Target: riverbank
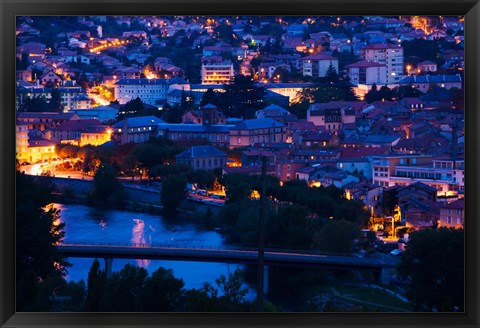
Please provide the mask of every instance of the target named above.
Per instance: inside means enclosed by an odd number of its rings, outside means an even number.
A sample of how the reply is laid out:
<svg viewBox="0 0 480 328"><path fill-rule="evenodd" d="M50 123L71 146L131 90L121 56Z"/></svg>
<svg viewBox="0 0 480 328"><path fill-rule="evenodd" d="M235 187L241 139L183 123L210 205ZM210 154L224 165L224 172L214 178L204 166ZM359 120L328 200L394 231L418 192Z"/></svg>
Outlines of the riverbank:
<svg viewBox="0 0 480 328"><path fill-rule="evenodd" d="M66 178L59 177L37 176L36 178L46 183L51 182L55 185L56 189L55 196L55 201L67 203L88 205L88 195L93 189L93 179L88 179ZM124 186L127 199L123 201L123 209L135 212L154 214L161 215L163 207L160 203L160 189L148 188L144 188L138 183L126 183ZM214 215L219 211L219 207L205 203L201 203L189 199L185 199L177 210L178 214L181 218L203 224L209 224L204 220L208 216L207 212L209 211Z"/></svg>

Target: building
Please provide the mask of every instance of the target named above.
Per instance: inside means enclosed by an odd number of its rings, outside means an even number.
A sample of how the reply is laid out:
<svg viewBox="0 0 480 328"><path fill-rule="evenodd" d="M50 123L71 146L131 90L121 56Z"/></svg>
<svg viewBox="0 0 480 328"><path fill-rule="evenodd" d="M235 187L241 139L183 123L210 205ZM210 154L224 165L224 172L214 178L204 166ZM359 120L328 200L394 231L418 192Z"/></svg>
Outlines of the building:
<svg viewBox="0 0 480 328"><path fill-rule="evenodd" d="M460 199L455 201L448 203L440 207L440 216L438 224L439 227L450 227L458 229L464 228L465 212L465 199Z"/></svg>
<svg viewBox="0 0 480 328"><path fill-rule="evenodd" d="M111 140L112 131L109 127L105 126L90 126L85 128L85 130L80 133L80 139L79 146L84 147L82 146L88 145L99 146Z"/></svg>
<svg viewBox="0 0 480 328"><path fill-rule="evenodd" d="M430 61L426 60L428 61L423 61L417 64L417 73L426 72L436 72L437 70L437 64L431 61Z"/></svg>
<svg viewBox="0 0 480 328"><path fill-rule="evenodd" d="M217 106L211 104L207 104L199 109L201 110L193 110L186 113L182 116L182 123L204 124L206 125L225 124L226 120L226 116L223 112L219 110Z"/></svg>
<svg viewBox="0 0 480 328"><path fill-rule="evenodd" d="M142 117L135 117L127 118L119 122L112 126L112 139L113 139L122 144L129 143L129 142L140 143L145 142L152 138L162 135L158 128L159 124L164 124L164 121L154 116L144 116Z"/></svg>
<svg viewBox="0 0 480 328"><path fill-rule="evenodd" d="M319 53L302 58L303 66L303 76L322 77L326 77L328 69L331 65L337 73L339 72L338 65L338 58L332 56L327 54Z"/></svg>
<svg viewBox="0 0 480 328"><path fill-rule="evenodd" d="M27 125L28 130L37 130L42 131L53 128L66 122L72 120L79 120L80 118L77 114L73 113L67 113L45 112L27 112L23 113L17 113L17 122Z"/></svg>
<svg viewBox="0 0 480 328"><path fill-rule="evenodd" d="M105 127L101 122L95 119L81 119L77 120L72 120L51 128L45 133L48 139L56 143L64 142L80 145L81 134L89 129L97 129L99 128L104 129ZM109 141L110 139L106 140Z"/></svg>
<svg viewBox="0 0 480 328"><path fill-rule="evenodd" d="M269 91L288 97L289 101L289 105L299 100L298 95L306 88L312 88L316 85L312 83L257 83L257 86L262 87Z"/></svg>
<svg viewBox="0 0 480 328"><path fill-rule="evenodd" d="M429 91L432 86L436 86L441 88L450 89L455 88L462 89L462 77L458 74L453 75L432 75L414 76L410 76L406 77L399 82L400 86L408 86L410 85L425 93Z"/></svg>
<svg viewBox="0 0 480 328"><path fill-rule="evenodd" d="M396 84L403 78L404 74L404 52L402 47L398 45L382 44L371 44L361 49L361 55L362 61L379 63L386 66L386 74L385 76L386 84Z"/></svg>
<svg viewBox="0 0 480 328"><path fill-rule="evenodd" d="M115 99L122 105L137 98L137 97L141 99L143 103L153 106L159 107L159 106L163 105L167 98L168 84L166 79L156 79L136 78L134 79L122 79L115 83L114 87L115 89Z"/></svg>
<svg viewBox="0 0 480 328"><path fill-rule="evenodd" d="M16 130L16 158L21 165L26 162L31 164L39 162L49 161L57 157L55 151L55 145L52 141L37 137L32 134L28 132L28 125L17 121Z"/></svg>
<svg viewBox="0 0 480 328"><path fill-rule="evenodd" d="M113 120L117 117L118 109L108 106L98 106L90 109L72 110L68 112L74 113L83 119L96 119L101 122L105 122Z"/></svg>
<svg viewBox="0 0 480 328"><path fill-rule="evenodd" d="M195 170L212 170L217 168L221 168L226 167L227 155L214 147L208 145L204 146L192 146L187 150L177 155L176 156L176 164L186 164L191 166Z"/></svg>
<svg viewBox="0 0 480 328"><path fill-rule="evenodd" d="M261 119L256 119L246 120L234 126L230 131L230 148L246 147L258 143L276 143L285 141L286 131L286 126L279 122L270 118L265 118Z"/></svg>
<svg viewBox="0 0 480 328"><path fill-rule="evenodd" d="M214 125L196 124L191 123L187 124L181 124L163 123L158 126L159 131L159 135L180 144L186 145L197 144L200 142L208 143L215 147L226 148L230 146L230 129L234 127L234 125L228 125L218 124Z"/></svg>
<svg viewBox="0 0 480 328"><path fill-rule="evenodd" d="M280 106L273 104L270 105L262 109L257 111L255 115L257 119L266 118L270 118L282 123L284 123L297 120L297 117L289 112L289 111Z"/></svg>
<svg viewBox="0 0 480 328"><path fill-rule="evenodd" d="M347 73L350 78L351 83L356 86L360 84L366 85L370 85L374 84L379 85L385 85L387 82L386 77L387 73L387 69L386 65L374 62L368 62L365 61L361 62L357 62L346 66Z"/></svg>
<svg viewBox="0 0 480 328"><path fill-rule="evenodd" d="M28 146L28 124L17 121L16 128L16 157L20 164L31 160L30 157Z"/></svg>
<svg viewBox="0 0 480 328"><path fill-rule="evenodd" d="M338 133L342 126L342 113L339 108L335 108L317 109L314 104L310 106L307 112L307 121L312 122L317 126L323 128L329 132Z"/></svg>
<svg viewBox="0 0 480 328"><path fill-rule="evenodd" d="M222 61L224 62L212 63L202 63L201 70L201 74L202 84L222 84L229 83L233 80L234 76L234 71L232 62L228 61Z"/></svg>
<svg viewBox="0 0 480 328"><path fill-rule="evenodd" d="M451 197L455 197L459 194L464 193L464 162L463 158L453 160L450 158L435 158L430 155L383 155L381 156L372 156L372 171L373 183L379 186L385 187L398 186L406 186L417 182L421 182L437 190L437 196L445 198Z"/></svg>

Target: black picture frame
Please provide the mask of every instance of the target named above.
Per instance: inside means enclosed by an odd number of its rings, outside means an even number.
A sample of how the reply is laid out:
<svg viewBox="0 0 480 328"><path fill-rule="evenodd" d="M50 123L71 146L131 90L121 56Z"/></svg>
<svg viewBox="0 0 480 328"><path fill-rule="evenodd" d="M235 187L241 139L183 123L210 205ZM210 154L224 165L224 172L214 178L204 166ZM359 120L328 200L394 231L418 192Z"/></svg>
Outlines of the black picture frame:
<svg viewBox="0 0 480 328"><path fill-rule="evenodd" d="M1 24L0 60L1 64L0 101L0 121L2 125L0 136L0 181L1 187L0 252L0 324L4 327L196 327L228 326L249 327L281 326L294 327L387 327L391 326L406 327L478 327L479 276L479 226L478 222L480 201L478 168L480 164L479 148L480 76L479 64L480 50L480 5L478 0L461 1L457 0L366 0L327 0L272 1L236 0L232 1L220 0L99 0L95 1L67 0L0 0ZM465 158L466 176L466 216L465 225L466 283L465 294L466 300L464 313L410 313L406 314L392 313L282 313L278 314L256 313L95 313L15 313L15 107L15 16L30 15L154 15L166 15L412 15L465 15L465 116L466 154Z"/></svg>

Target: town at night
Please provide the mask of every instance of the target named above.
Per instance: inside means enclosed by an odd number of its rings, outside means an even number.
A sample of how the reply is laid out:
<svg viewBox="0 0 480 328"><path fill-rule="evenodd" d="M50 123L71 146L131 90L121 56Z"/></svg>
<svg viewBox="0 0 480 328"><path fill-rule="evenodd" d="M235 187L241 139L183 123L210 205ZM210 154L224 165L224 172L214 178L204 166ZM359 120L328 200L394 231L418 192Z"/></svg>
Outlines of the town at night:
<svg viewBox="0 0 480 328"><path fill-rule="evenodd" d="M464 248L465 203L464 138L464 16L16 16L16 311L21 312L396 312L464 312Z"/></svg>

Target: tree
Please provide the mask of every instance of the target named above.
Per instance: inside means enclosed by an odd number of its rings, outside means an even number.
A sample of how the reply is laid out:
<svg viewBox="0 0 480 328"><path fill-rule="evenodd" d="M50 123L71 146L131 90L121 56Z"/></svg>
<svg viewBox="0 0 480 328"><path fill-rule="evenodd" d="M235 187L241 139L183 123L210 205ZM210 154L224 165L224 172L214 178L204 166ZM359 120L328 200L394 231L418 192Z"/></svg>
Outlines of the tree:
<svg viewBox="0 0 480 328"><path fill-rule="evenodd" d="M123 185L116 179L116 175L115 171L113 167L105 163L101 163L97 169L94 176L94 197L95 201L101 204L109 203L114 203L120 206L124 198L123 191Z"/></svg>
<svg viewBox="0 0 480 328"><path fill-rule="evenodd" d="M29 97L25 98L20 102L19 107L19 111L22 112L43 112L48 111L49 106L46 100L43 96L36 96L32 97Z"/></svg>
<svg viewBox="0 0 480 328"><path fill-rule="evenodd" d="M111 277L107 280L102 300L102 306L105 307L104 311L115 312L141 311L143 310L140 299L140 296L145 285L145 281L148 275L147 271L143 268L138 267L127 263L120 272L113 272Z"/></svg>
<svg viewBox="0 0 480 328"><path fill-rule="evenodd" d="M418 231L411 234L405 251L402 255L397 271L400 277L410 281L407 293L415 311L425 311L430 312L434 309L438 311L463 311L464 307L464 229L457 229L442 227L436 230L431 229Z"/></svg>
<svg viewBox="0 0 480 328"><path fill-rule="evenodd" d="M220 94L220 106L228 117L236 117L253 118L256 111L264 107L263 98L265 92L265 88L256 86L250 76L236 75L232 83L227 85L224 93Z"/></svg>
<svg viewBox="0 0 480 328"><path fill-rule="evenodd" d="M16 257L17 311L25 311L34 310L35 299L39 294L40 289L47 279L64 275L69 264L64 256L56 250L55 245L61 242L64 236L64 224L58 222L60 211L51 205L53 201L52 196L53 186L50 182L26 175L17 171L16 176L16 227Z"/></svg>
<svg viewBox="0 0 480 328"><path fill-rule="evenodd" d="M245 297L248 292L248 288L242 287L242 270L236 269L233 273L229 274L228 279L224 274L220 275L220 278L216 279L216 282L218 286L223 293L223 295L219 298L220 300L219 304L223 305L222 306L222 311L238 311L242 306L246 305Z"/></svg>
<svg viewBox="0 0 480 328"><path fill-rule="evenodd" d="M365 100L367 103L371 103L376 101L379 100L379 96L377 86L375 83L373 83L371 88L367 93L365 96Z"/></svg>
<svg viewBox="0 0 480 328"><path fill-rule="evenodd" d="M97 258L92 262L92 265L88 274L87 286L86 307L87 312L101 311L101 301L104 293L106 280L106 273L104 270L100 270L100 264Z"/></svg>
<svg viewBox="0 0 480 328"><path fill-rule="evenodd" d="M186 189L187 179L182 175L172 175L162 180L161 197L161 202L164 208L164 213L168 216L175 216L177 209L181 202L186 196Z"/></svg>
<svg viewBox="0 0 480 328"><path fill-rule="evenodd" d="M51 93L51 97L49 101L48 108L49 106L49 111L62 113L64 109L64 107L62 103L62 100L60 92L57 88L53 88Z"/></svg>
<svg viewBox="0 0 480 328"><path fill-rule="evenodd" d="M207 92L205 92L200 103L201 108L202 107L208 104L212 104L216 106L218 106L219 101L217 93L211 88L209 88L208 87Z"/></svg>
<svg viewBox="0 0 480 328"><path fill-rule="evenodd" d="M366 226L369 216L368 210L364 209L364 205L362 201L354 200L344 201L340 204L336 206L333 213L333 217L339 220L343 219L357 224L358 226L362 227Z"/></svg>
<svg viewBox="0 0 480 328"><path fill-rule="evenodd" d="M126 118L131 117L137 116L137 114L145 109L145 106L142 100L138 97L136 98L131 100L121 107L120 110L121 114L118 115L119 120Z"/></svg>
<svg viewBox="0 0 480 328"><path fill-rule="evenodd" d="M354 240L359 234L360 230L357 224L344 220L335 220L326 224L315 237L314 243L321 251L348 254L352 253Z"/></svg>
<svg viewBox="0 0 480 328"><path fill-rule="evenodd" d="M172 270L161 267L154 272L150 277L146 278L144 286L139 295L141 307L143 311L162 312L175 311L182 307L182 290L184 286L183 280L175 277Z"/></svg>
<svg viewBox="0 0 480 328"><path fill-rule="evenodd" d="M251 193L251 185L249 184L248 177L242 174L229 174L224 177L224 181L227 203L232 203L241 200L248 199Z"/></svg>

